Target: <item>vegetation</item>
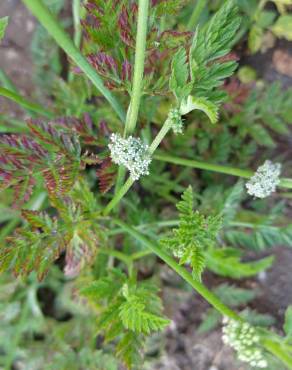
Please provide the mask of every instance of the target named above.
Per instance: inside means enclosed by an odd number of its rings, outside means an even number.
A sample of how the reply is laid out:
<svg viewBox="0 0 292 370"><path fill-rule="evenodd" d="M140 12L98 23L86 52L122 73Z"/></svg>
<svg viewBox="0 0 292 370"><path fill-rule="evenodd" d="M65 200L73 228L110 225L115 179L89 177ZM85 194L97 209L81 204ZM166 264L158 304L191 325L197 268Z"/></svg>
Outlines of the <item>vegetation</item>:
<svg viewBox="0 0 292 370"><path fill-rule="evenodd" d="M76 0L72 0L72 18L62 26L60 12L64 6L63 1L22 0L39 22L32 44L35 67L36 103L22 96L2 70L0 76L0 95L19 104L27 116L26 121L18 121L7 115L0 116L0 205L1 209L0 254L1 316L0 367L4 369L118 369L121 365L131 369L143 369L150 337L156 332L165 332L171 323L164 310L160 292L164 289L160 271L162 264L173 271L210 304L197 331L205 332L223 324L223 341L233 347L238 358L251 368L292 369L292 309L287 307L282 331L275 331L273 318L249 310L248 305L257 295L256 291L236 286L237 281L253 277L271 267L275 260L268 248L281 245L292 247L292 230L286 211L285 199L291 198L292 180L285 156L276 151L277 137L287 135L290 128L292 89L283 90L279 83L267 84L256 81L242 82L247 73L238 65L237 44L247 41L250 52L255 53L263 46L265 33L273 33L274 37L292 38L285 25L292 21L287 12L292 1L207 1L147 0L89 0L81 4ZM209 273L221 280L215 287L207 288L204 278ZM67 54L68 74L61 73L61 49ZM0 39L4 37L9 18L0 18ZM54 314L45 313L51 304ZM267 251L265 258L259 251Z"/></svg>

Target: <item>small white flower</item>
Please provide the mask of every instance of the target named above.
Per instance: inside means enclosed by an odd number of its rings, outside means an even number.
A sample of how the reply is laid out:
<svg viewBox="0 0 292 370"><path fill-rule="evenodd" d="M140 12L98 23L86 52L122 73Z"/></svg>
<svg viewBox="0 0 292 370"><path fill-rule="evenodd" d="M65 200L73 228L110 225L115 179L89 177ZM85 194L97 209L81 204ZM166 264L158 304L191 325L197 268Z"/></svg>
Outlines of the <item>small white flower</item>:
<svg viewBox="0 0 292 370"><path fill-rule="evenodd" d="M264 358L264 354L259 346L260 337L256 334L256 331L250 324L246 323L243 324L234 320L225 317L223 320L224 325L222 331L223 332L222 339L224 343L230 345L237 353L239 360L249 363L252 367L265 368L268 366L267 362Z"/></svg>
<svg viewBox="0 0 292 370"><path fill-rule="evenodd" d="M281 164L277 163L273 164L270 160L266 160L263 165L259 167L255 173L249 180L246 184L248 194L252 195L259 198L264 198L268 196L272 193L276 191L276 186L280 183Z"/></svg>
<svg viewBox="0 0 292 370"><path fill-rule="evenodd" d="M149 174L148 168L151 161L151 157L148 151L149 148L148 145L143 143L140 138L135 138L130 135L127 139L123 138L118 134L112 134L110 138L110 143L108 146L111 152L111 158L113 162L119 165L124 165L130 172L130 177L134 180L138 180L140 176Z"/></svg>
<svg viewBox="0 0 292 370"><path fill-rule="evenodd" d="M183 121L181 117L180 111L178 108L174 108L170 110L168 114L168 118L171 122L172 126L172 128L175 134L181 134L183 131Z"/></svg>

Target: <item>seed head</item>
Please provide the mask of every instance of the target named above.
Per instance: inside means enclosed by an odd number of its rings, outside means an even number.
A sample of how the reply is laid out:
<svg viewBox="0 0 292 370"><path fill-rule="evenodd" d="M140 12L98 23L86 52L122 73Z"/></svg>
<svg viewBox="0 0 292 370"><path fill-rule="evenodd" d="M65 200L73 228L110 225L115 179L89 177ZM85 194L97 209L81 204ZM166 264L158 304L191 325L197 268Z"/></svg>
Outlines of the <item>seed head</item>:
<svg viewBox="0 0 292 370"><path fill-rule="evenodd" d="M260 338L257 334L255 329L250 324L246 323L243 324L234 320L228 318L224 318L223 323L224 325L222 330L223 334L222 338L224 343L230 345L237 353L239 360L249 363L252 367L267 368L267 361L265 360L263 352L259 345Z"/></svg>
<svg viewBox="0 0 292 370"><path fill-rule="evenodd" d="M140 138L135 138L130 135L127 139L123 138L118 134L113 133L110 138L110 142L108 146L110 150L111 154L111 158L113 162L119 165L123 165L130 171L130 175L133 180L138 180L140 176L149 174L148 168L151 161L151 157L148 151L149 148L148 145L143 143Z"/></svg>
<svg viewBox="0 0 292 370"><path fill-rule="evenodd" d="M273 164L270 160L266 160L263 165L259 167L255 173L249 180L246 184L248 194L252 195L259 198L264 198L268 196L272 193L276 191L276 186L279 184L280 180L279 178L281 170L281 164L277 163Z"/></svg>
<svg viewBox="0 0 292 370"><path fill-rule="evenodd" d="M168 114L168 118L171 122L172 124L172 128L175 134L179 134L183 132L183 120L182 120L180 112L178 108L174 108L170 110Z"/></svg>

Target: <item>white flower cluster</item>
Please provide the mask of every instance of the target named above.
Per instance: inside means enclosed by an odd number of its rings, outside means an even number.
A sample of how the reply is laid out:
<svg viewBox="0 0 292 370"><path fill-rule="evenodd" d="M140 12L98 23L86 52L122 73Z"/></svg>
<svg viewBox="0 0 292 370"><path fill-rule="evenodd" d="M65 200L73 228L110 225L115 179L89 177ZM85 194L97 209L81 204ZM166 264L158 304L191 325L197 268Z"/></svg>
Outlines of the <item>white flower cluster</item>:
<svg viewBox="0 0 292 370"><path fill-rule="evenodd" d="M264 198L268 196L272 193L276 191L276 187L280 181L279 177L281 172L281 164L277 163L273 164L270 160L266 160L263 165L259 167L255 173L249 180L246 184L248 194L252 195L259 198Z"/></svg>
<svg viewBox="0 0 292 370"><path fill-rule="evenodd" d="M113 133L110 138L110 143L108 146L111 152L111 158L113 162L119 165L124 165L130 172L130 177L134 180L138 180L140 176L149 174L148 168L151 161L151 157L148 151L149 148L148 145L143 143L140 138L135 138L131 136L125 139L121 137L121 135Z"/></svg>
<svg viewBox="0 0 292 370"><path fill-rule="evenodd" d="M183 132L183 121L181 117L180 111L178 108L174 108L170 110L168 114L168 118L171 122L172 124L172 128L175 134L179 134Z"/></svg>
<svg viewBox="0 0 292 370"><path fill-rule="evenodd" d="M259 346L260 339L255 330L250 324L246 323L241 323L234 320L228 318L224 318L223 321L224 325L222 330L223 334L222 338L224 343L229 345L234 348L238 355L238 359L244 362L249 363L252 367L265 368L268 366L267 362L264 358L263 352Z"/></svg>

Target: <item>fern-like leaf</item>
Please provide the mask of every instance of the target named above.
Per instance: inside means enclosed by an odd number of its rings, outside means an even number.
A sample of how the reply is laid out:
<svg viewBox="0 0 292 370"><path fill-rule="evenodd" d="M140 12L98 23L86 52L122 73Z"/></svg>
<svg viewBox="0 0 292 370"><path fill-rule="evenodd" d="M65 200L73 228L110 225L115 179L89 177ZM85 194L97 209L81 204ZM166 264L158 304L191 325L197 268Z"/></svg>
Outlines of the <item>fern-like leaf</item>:
<svg viewBox="0 0 292 370"><path fill-rule="evenodd" d="M205 253L208 247L214 244L218 232L221 226L221 216L210 216L206 217L198 212L193 210L193 205L194 201L192 188L188 186L188 189L183 193L181 201L177 205L179 212L180 221L179 228L173 230L172 236L162 239L161 242L165 247L171 250L175 257L179 257L179 263L182 264L189 263L192 267L194 279L201 280L201 276L206 264L205 261Z"/></svg>
<svg viewBox="0 0 292 370"><path fill-rule="evenodd" d="M153 331L159 331L169 324L170 321L146 311L145 303L144 305L139 298L135 296L130 296L127 301L120 306L120 311L119 315L125 328L139 333L149 334Z"/></svg>
<svg viewBox="0 0 292 370"><path fill-rule="evenodd" d="M42 279L55 259L59 256L60 252L64 250L69 241L67 232L63 230L57 220L49 218L46 214L29 211L25 211L24 216L29 222L25 227L16 230L15 234L7 239L5 244L0 248L0 267L1 271L12 269L16 275L24 276L28 274L32 271L37 271L38 278Z"/></svg>
<svg viewBox="0 0 292 370"><path fill-rule="evenodd" d="M240 24L240 19L238 15L238 10L233 0L228 0L212 18L206 26L197 28L190 51L190 62L191 78L193 82L193 90L192 95L196 97L203 97L218 106L221 101L227 96L223 93L215 89L222 84L224 79L232 75L236 67L236 62L225 57L230 51L232 42Z"/></svg>

